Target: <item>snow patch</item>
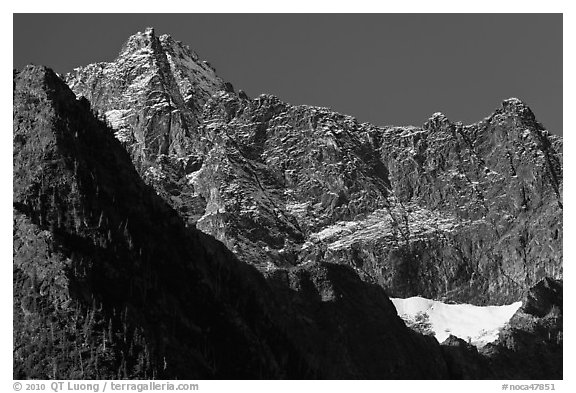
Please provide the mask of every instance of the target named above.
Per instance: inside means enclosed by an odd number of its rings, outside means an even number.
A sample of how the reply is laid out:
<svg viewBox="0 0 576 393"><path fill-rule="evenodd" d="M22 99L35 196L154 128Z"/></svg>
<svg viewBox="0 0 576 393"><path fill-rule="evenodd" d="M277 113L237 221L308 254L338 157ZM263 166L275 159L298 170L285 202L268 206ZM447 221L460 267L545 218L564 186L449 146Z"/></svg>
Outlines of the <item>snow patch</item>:
<svg viewBox="0 0 576 393"><path fill-rule="evenodd" d="M306 215L308 208L310 204L309 202L304 202L306 203L287 203L285 207L287 212L292 215L299 217L302 217Z"/></svg>
<svg viewBox="0 0 576 393"><path fill-rule="evenodd" d="M110 124L114 129L118 129L122 128L125 124L125 115L131 110L111 110L106 112L105 113L106 118L110 123Z"/></svg>
<svg viewBox="0 0 576 393"><path fill-rule="evenodd" d="M496 306L478 306L467 304L448 304L420 297L405 298L391 298L399 316L409 324L417 320L426 320L435 337L440 343L444 341L451 335L461 338L478 347L482 347L487 344L496 340L499 332L506 324L523 303L518 301L510 305Z"/></svg>
<svg viewBox="0 0 576 393"><path fill-rule="evenodd" d="M385 243L387 238L393 240L402 234L401 230L408 234L411 241L419 239L428 234L436 232L452 232L458 229L460 225L467 222L459 220L455 217L421 208L415 205L407 205L402 207L398 205L388 209L380 209L376 210L363 219L357 219L353 221L341 221L326 227L316 233L310 234L310 241L315 242L326 242L329 250L338 250L348 248L354 243L375 241L379 239ZM398 218L405 215L407 219L406 224ZM403 208L410 209L407 211Z"/></svg>
<svg viewBox="0 0 576 393"><path fill-rule="evenodd" d="M127 120L128 116L131 114L131 110L117 109L119 110L112 110L105 112L105 116L110 125L115 131L115 137L122 142L128 142L131 140L132 136L130 129L130 126Z"/></svg>

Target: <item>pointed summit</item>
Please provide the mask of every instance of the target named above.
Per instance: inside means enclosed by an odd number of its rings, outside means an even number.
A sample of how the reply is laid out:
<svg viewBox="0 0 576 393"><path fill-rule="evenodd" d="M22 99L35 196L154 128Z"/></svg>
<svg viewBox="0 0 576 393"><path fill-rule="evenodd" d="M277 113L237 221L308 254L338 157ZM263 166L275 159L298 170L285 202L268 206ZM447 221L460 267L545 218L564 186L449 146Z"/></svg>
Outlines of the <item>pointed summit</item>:
<svg viewBox="0 0 576 393"><path fill-rule="evenodd" d="M448 121L448 119L446 115L444 113L440 112L436 112L432 114L432 116L428 119L430 120L443 122Z"/></svg>
<svg viewBox="0 0 576 393"><path fill-rule="evenodd" d="M143 32L139 32L129 37L115 60L109 63L99 63L79 68L66 75L66 82L77 95L86 97L95 109L104 115L109 123L116 131L117 138L127 145L132 153L137 167L146 167L150 161L161 155L169 154L179 156L189 153L189 146L194 145L195 133L199 123L199 117L203 106L213 94L222 89L224 82L218 77L213 69L208 66L188 47L166 35L157 36L154 28L148 27Z"/></svg>
<svg viewBox="0 0 576 393"><path fill-rule="evenodd" d="M451 124L450 120L448 119L446 115L440 112L435 112L424 124L423 128L429 130L437 129L441 129L447 126L450 126Z"/></svg>
<svg viewBox="0 0 576 393"><path fill-rule="evenodd" d="M139 31L135 34L129 37L122 47L120 51L119 56L131 55L135 53L144 49L151 50L157 39L154 32L154 28L148 26L143 33Z"/></svg>
<svg viewBox="0 0 576 393"><path fill-rule="evenodd" d="M521 117L530 120L534 121L535 117L532 111L525 102L515 97L510 98L506 99L501 103L501 108L498 110L502 113L506 113Z"/></svg>

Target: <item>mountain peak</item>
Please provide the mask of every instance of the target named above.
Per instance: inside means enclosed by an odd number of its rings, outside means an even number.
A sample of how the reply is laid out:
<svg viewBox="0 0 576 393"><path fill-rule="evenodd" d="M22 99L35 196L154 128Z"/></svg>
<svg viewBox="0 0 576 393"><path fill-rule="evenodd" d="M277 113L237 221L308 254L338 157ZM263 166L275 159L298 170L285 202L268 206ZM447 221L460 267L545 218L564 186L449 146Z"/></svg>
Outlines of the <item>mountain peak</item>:
<svg viewBox="0 0 576 393"><path fill-rule="evenodd" d="M156 35L154 28L148 27L143 31L130 36L122 48L118 57L112 62L78 68L66 76L66 82L77 95L86 97L98 111L102 113L110 124L116 131L117 138L128 145L134 145L133 155L139 157L138 162L148 161L162 154L186 154L188 146L192 144L203 106L211 96L223 88L224 83L216 74L213 68L203 61L187 46L167 35ZM146 112L144 123L139 116Z"/></svg>
<svg viewBox="0 0 576 393"><path fill-rule="evenodd" d="M181 59L190 58L196 62L200 61L198 55L188 46L179 41L175 40L172 36L168 34L156 35L154 27L148 27L142 32L138 32L130 36L120 50L119 57L125 57L140 56L154 53L161 54L178 54Z"/></svg>
<svg viewBox="0 0 576 393"><path fill-rule="evenodd" d="M42 95L48 98L49 100L58 101L62 94L68 98L73 98L74 94L70 90L67 85L63 82L53 70L43 65L27 65L21 70L16 71L14 74L14 85L15 89L21 84L25 85L33 93Z"/></svg>
<svg viewBox="0 0 576 393"><path fill-rule="evenodd" d="M429 130L434 129L440 129L451 124L451 123L447 116L444 114L440 112L436 112L432 114L432 115L424 124L424 128Z"/></svg>
<svg viewBox="0 0 576 393"><path fill-rule="evenodd" d="M38 65L30 64L25 66L21 70L17 70L16 73L19 77L25 77L30 80L38 82L42 81L50 83L59 79L53 70L43 65Z"/></svg>
<svg viewBox="0 0 576 393"><path fill-rule="evenodd" d="M507 99L505 99L503 100L502 105L517 105L526 106L526 105L522 100L515 97L511 97Z"/></svg>
<svg viewBox="0 0 576 393"><path fill-rule="evenodd" d="M172 55L177 54L181 59L186 58L191 58L193 61L198 62L200 61L198 54L187 45L184 44L180 41L175 40L171 35L167 34L162 34L159 38L162 47L165 52Z"/></svg>
<svg viewBox="0 0 576 393"><path fill-rule="evenodd" d="M119 56L124 56L136 54L143 50L152 51L156 45L158 48L158 40L152 27L147 27L143 33L139 31L135 34L131 35L122 47L120 51Z"/></svg>
<svg viewBox="0 0 576 393"><path fill-rule="evenodd" d="M523 101L515 97L511 97L502 101L500 110L502 113L506 113L514 115L532 120L535 120L535 117L532 111L527 104Z"/></svg>

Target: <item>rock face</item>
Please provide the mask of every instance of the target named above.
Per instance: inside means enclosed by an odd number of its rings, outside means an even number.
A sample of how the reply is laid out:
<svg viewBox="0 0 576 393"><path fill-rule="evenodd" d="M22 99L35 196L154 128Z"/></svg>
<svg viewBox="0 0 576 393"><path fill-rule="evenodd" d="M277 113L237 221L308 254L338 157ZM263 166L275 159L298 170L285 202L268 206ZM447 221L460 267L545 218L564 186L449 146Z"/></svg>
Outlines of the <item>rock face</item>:
<svg viewBox="0 0 576 393"><path fill-rule="evenodd" d="M322 108L289 105L267 94L253 99L236 94L188 53L181 62L153 60L166 66L152 67L140 59L173 59L181 46L167 36L157 38L149 31L131 37L116 61L103 65L89 65L66 76L74 93L87 97L98 111L109 115L132 107L132 118L149 120L124 123L121 128L139 140L128 147L144 178L191 224L220 240L239 257L266 272L314 261L350 265L366 281L379 284L395 297L417 296L478 304L499 304L515 302L544 276L562 278L562 140L544 130L526 105L517 99L505 100L493 114L478 123L466 126L452 122L437 112L421 127L377 127ZM134 88L130 74L148 81L162 81L163 91L175 92L168 101L160 94L163 105L143 99L158 87ZM142 164L140 151L157 151L156 161ZM158 134L168 135L170 149L159 149L156 142ZM209 86L200 94L176 93L196 85ZM111 80L128 81L128 89L107 88ZM169 133L162 124L182 124L171 128ZM137 135L155 135L151 140ZM180 123L173 119L177 112Z"/></svg>
<svg viewBox="0 0 576 393"><path fill-rule="evenodd" d="M85 96L93 106L103 113L107 121L116 131L117 138L126 144L133 155L134 160L142 165L149 165L160 155L172 155L185 156L190 154L202 106L218 89L224 89L224 82L219 79L209 64L203 61L188 47L166 35L156 36L153 28L148 28L144 32L131 36L123 46L117 59L111 63L98 63L82 68L75 69L68 77L72 89L86 92Z"/></svg>
<svg viewBox="0 0 576 393"><path fill-rule="evenodd" d="M543 130L527 107L517 100L508 100L490 117L479 123L465 127L437 114L422 128L376 128L320 108L289 106L270 96L262 96L250 102L225 94L218 94L206 106L201 132L212 144L203 167L190 180L209 202L205 215L198 223L199 228L218 237L246 261L273 261L277 267L314 260L322 260L353 266L367 281L380 283L393 296L405 297L413 295L481 304L513 302L544 276L562 277L561 222L561 141Z"/></svg>
<svg viewBox="0 0 576 393"><path fill-rule="evenodd" d="M452 336L442 343L442 351L452 377L460 379L562 379L563 310L562 281L549 278L545 278L531 288L523 301L524 306L516 312L505 329L501 331L498 340L478 350L462 340Z"/></svg>
<svg viewBox="0 0 576 393"><path fill-rule="evenodd" d="M66 79L74 92L88 98L97 110L109 116L130 107L131 118L149 120L123 123L116 133L127 132L137 139L129 148L144 177L189 223L220 240L239 257L266 272L317 260L352 266L364 280L381 285L391 295L399 297L417 296L478 304L501 304L516 301L544 276L562 278L562 140L544 130L526 105L517 99L506 100L490 117L469 126L451 122L438 112L422 127L376 127L323 108L290 105L266 94L253 99L234 93L192 55L168 36L157 38L149 31L131 37L117 60L109 64L88 66L69 74ZM172 99L158 94L163 106L145 99L156 86L137 89L128 74L147 81L160 81ZM156 161L142 164L142 151L157 151ZM170 149L158 149L158 134L168 135ZM124 89L107 88L110 80L129 81ZM197 84L206 87L201 93L177 93ZM153 61L166 66L150 67L145 59L170 59ZM174 63L175 53L186 53L185 60ZM181 124L167 131L160 124ZM155 135L151 140L140 136Z"/></svg>
<svg viewBox="0 0 576 393"><path fill-rule="evenodd" d="M196 131L201 120L201 112L204 104L216 91L226 89L229 84L225 84L216 74L210 64L202 60L187 46L167 35L157 36L152 28L147 28L144 33L138 33L130 37L123 46L116 60L111 63L98 63L76 69L67 76L67 82L74 92L81 92L109 125L114 128L117 139L121 141L131 155L134 163L143 178L155 186L157 192L183 213L200 209L196 205L205 206L205 202L193 196L194 192L186 183L183 177L201 163L198 151L200 145Z"/></svg>
<svg viewBox="0 0 576 393"><path fill-rule="evenodd" d="M415 296L480 305L514 303L544 278L562 279L562 139L547 132L523 101L507 99L490 116L470 126L452 122L437 112L421 127L377 127L324 108L291 105L267 94L252 99L216 76L214 69L181 43L148 29L129 38L115 61L84 66L65 76L65 81L79 99L48 71L28 68L15 76L14 138L15 272L18 325L33 319L32 327L69 334L68 324L50 327L49 316L62 309L57 320L90 325L95 318L101 331L110 323L112 334L76 337L75 348L57 349L85 359L82 343L107 345L98 362L109 361L118 376L221 377L488 378L495 375L491 365L522 351L546 352L550 348L511 344L505 337L492 353L480 353L455 339L441 347L432 339L406 329L386 295L397 297ZM26 375L102 375L75 364L74 374L59 374L61 365L36 363L32 347L16 353L19 367L29 372L24 360L44 366ZM537 318L517 330L533 336L532 326L547 322L547 305L536 302L526 313ZM22 343L35 332L23 328L17 341ZM529 374L508 367L506 377ZM128 330L136 339L113 341ZM57 284L57 295L42 289ZM558 364L554 354L549 370ZM466 359L468 369L457 368Z"/></svg>
<svg viewBox="0 0 576 393"><path fill-rule="evenodd" d="M524 301L524 305L512 318L508 327L501 332L498 341L483 348L482 353L488 359L496 377L504 379L510 378L527 379L562 379L563 351L563 281L545 278L529 291Z"/></svg>
<svg viewBox="0 0 576 393"><path fill-rule="evenodd" d="M163 378L191 379L210 378L449 378L439 344L406 328L382 288L362 281L349 267L325 263L308 264L283 275L279 270L269 283L254 267L239 261L221 243L195 229L187 228L181 218L141 180L128 155L107 125L93 116L87 99L78 99L49 68L30 66L14 74L14 232L14 378L74 379Z"/></svg>

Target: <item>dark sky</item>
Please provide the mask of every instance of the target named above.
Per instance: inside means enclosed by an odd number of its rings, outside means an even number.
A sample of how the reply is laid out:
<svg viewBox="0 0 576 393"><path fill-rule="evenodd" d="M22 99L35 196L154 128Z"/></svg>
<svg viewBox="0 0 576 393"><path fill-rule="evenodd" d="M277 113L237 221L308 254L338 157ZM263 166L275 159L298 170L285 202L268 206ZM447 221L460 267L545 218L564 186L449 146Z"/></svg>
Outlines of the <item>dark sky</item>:
<svg viewBox="0 0 576 393"><path fill-rule="evenodd" d="M61 73L92 62L113 60L127 36L153 25L159 35L166 33L187 44L215 67L222 78L252 96L271 92L289 103L325 106L378 125L421 125L433 112L442 111L452 120L468 124L486 117L507 97L519 97L530 106L538 118L551 132L562 134L562 14L552 14L237 14L14 14L14 67L19 68L28 63L48 65Z"/></svg>

